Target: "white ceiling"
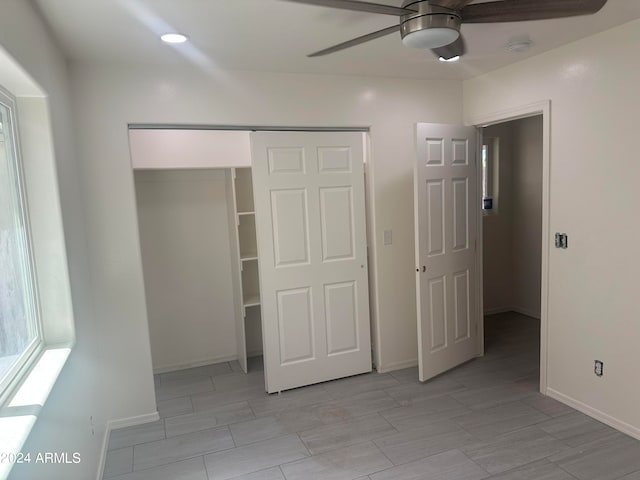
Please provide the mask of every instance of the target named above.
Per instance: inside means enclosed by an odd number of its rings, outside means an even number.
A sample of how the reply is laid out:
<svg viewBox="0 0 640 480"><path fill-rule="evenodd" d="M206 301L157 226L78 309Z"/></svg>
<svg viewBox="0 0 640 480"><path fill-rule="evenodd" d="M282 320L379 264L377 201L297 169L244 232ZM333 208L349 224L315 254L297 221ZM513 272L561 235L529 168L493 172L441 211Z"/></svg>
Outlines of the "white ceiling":
<svg viewBox="0 0 640 480"><path fill-rule="evenodd" d="M278 0L35 0L69 57L75 60L159 64L176 67L187 61L220 68L277 72L364 75L423 78L469 78L610 28L640 17L640 0L611 0L597 15L556 20L500 24L469 24L462 27L468 49L467 55L458 64L444 64L436 60L429 51L412 50L402 46L399 34L393 34L347 50L324 57L307 58L306 54L394 24L397 17L303 5ZM192 42L176 47L167 46L156 36L169 30L180 31L190 36ZM533 48L524 55L507 51L506 46L511 38L527 36L533 41ZM402 0L378 0L377 2L400 6Z"/></svg>

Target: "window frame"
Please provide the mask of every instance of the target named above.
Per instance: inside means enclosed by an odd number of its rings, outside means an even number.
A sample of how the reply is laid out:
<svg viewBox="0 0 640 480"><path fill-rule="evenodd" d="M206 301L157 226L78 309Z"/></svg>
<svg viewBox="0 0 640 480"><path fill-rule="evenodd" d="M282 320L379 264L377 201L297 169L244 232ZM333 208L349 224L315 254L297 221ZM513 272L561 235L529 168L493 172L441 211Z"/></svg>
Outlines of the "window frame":
<svg viewBox="0 0 640 480"><path fill-rule="evenodd" d="M5 148L9 137L12 159L8 158L8 162L13 161L16 178L19 215L24 229L24 249L23 253L26 257L22 263L27 266L27 274L28 292L30 299L29 306L30 314L32 318L35 337L23 351L6 373L4 379L0 378L0 406L4 404L23 381L33 365L44 350L45 345L44 332L38 287L36 268L30 221L24 169L20 147L19 125L16 100L7 89L0 85L0 104L7 109L10 122L9 131L3 125L3 132Z"/></svg>
<svg viewBox="0 0 640 480"><path fill-rule="evenodd" d="M486 158L487 162L486 173L481 161L482 193L482 203L481 208L484 215L497 215L499 210L499 137L483 137L481 147L481 152L483 154L486 146ZM484 201L486 197L492 199L492 209L484 209ZM488 197L484 196L484 191L485 183L489 194Z"/></svg>

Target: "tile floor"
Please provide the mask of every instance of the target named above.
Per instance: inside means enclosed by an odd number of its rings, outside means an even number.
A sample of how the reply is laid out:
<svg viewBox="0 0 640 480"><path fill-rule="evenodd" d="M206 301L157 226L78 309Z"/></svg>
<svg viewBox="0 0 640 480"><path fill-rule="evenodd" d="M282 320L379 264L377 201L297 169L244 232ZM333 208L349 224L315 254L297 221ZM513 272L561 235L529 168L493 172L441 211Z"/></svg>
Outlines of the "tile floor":
<svg viewBox="0 0 640 480"><path fill-rule="evenodd" d="M269 396L264 393L262 367L258 361L252 362L249 375L242 374L235 363L224 363L155 376L160 422L112 431L104 478L124 480L443 480L640 480L640 443L564 405L537 394L539 322L525 316L510 313L486 317L487 354L425 384L419 384L415 367L386 374L374 373L325 383Z"/></svg>

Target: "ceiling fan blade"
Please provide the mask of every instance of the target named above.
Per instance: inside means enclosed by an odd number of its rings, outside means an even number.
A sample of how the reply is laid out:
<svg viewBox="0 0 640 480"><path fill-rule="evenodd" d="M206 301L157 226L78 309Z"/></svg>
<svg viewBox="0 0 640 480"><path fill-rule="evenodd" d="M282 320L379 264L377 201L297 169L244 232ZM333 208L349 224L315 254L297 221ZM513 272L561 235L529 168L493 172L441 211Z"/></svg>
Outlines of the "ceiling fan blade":
<svg viewBox="0 0 640 480"><path fill-rule="evenodd" d="M606 4L607 0L503 0L469 5L462 9L461 14L463 23L484 23L525 21L559 18L592 14L596 13Z"/></svg>
<svg viewBox="0 0 640 480"><path fill-rule="evenodd" d="M464 55L466 52L466 45L464 39L462 35L460 35L457 40L450 44L445 46L434 49L431 50L437 58L443 58L446 60L451 59L451 58Z"/></svg>
<svg viewBox="0 0 640 480"><path fill-rule="evenodd" d="M432 5L459 11L468 5L472 0L430 0L429 4Z"/></svg>
<svg viewBox="0 0 640 480"><path fill-rule="evenodd" d="M417 10L411 9L360 1L352 0L286 0L291 2L312 5L349 10L372 13L400 16L410 14L414 14Z"/></svg>
<svg viewBox="0 0 640 480"><path fill-rule="evenodd" d="M396 26L389 27L382 30L365 35L348 41L308 55L308 57L316 57L325 55L339 51L350 47L355 46L380 37L400 31L400 25L394 25Z"/></svg>

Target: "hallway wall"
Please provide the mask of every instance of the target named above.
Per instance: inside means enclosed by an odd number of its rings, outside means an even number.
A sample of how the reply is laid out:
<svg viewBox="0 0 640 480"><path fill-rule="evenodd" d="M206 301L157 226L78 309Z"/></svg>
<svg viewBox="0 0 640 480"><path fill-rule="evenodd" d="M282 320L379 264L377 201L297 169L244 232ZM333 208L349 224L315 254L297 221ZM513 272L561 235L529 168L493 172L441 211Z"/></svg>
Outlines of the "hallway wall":
<svg viewBox="0 0 640 480"><path fill-rule="evenodd" d="M512 187L511 186L513 207L511 212L513 276L512 304L518 312L526 314L540 319L542 246L542 149L543 145L542 128L542 116L537 116L513 122Z"/></svg>

